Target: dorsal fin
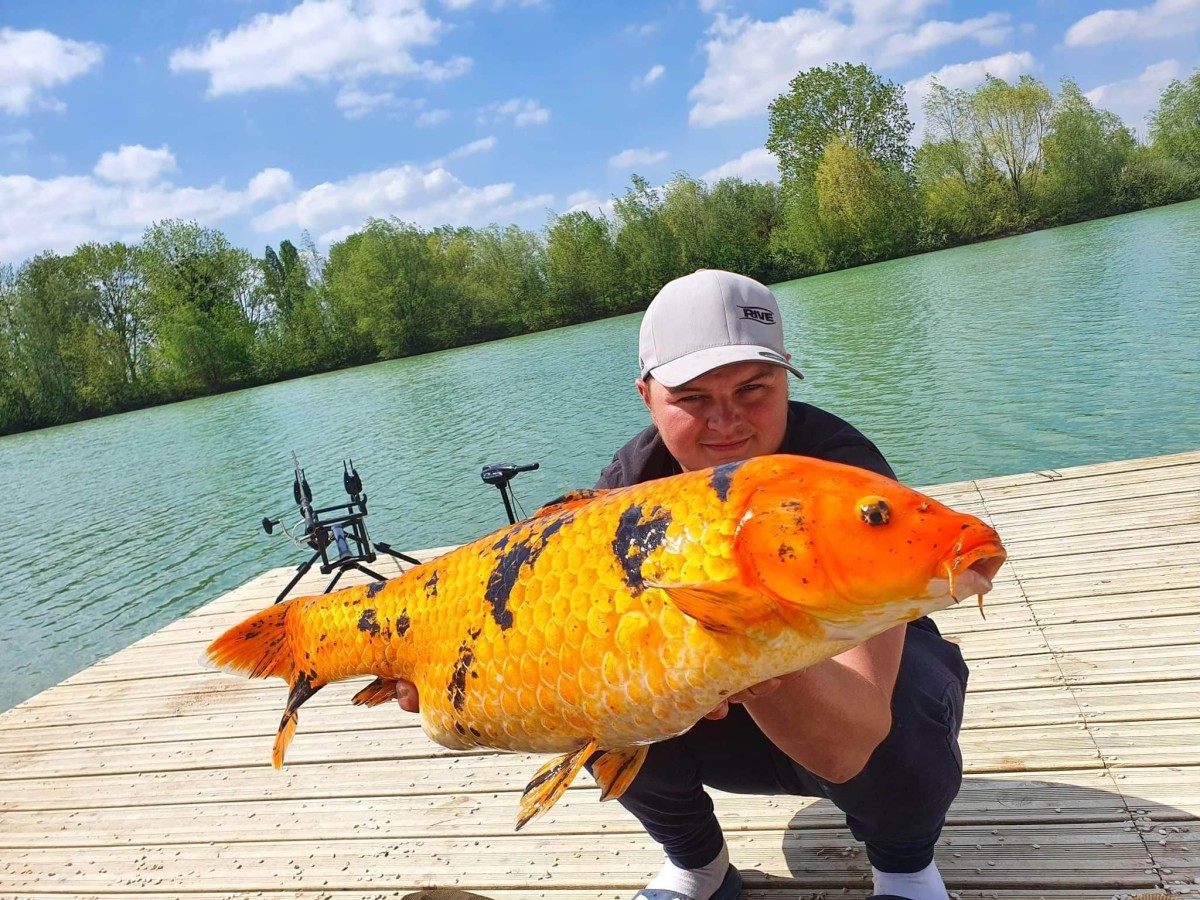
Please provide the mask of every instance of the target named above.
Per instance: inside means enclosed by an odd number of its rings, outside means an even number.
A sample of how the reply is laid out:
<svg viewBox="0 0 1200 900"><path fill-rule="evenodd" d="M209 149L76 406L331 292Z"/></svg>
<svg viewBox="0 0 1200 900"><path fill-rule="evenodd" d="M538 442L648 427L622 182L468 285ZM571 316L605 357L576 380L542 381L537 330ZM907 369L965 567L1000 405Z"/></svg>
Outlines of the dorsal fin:
<svg viewBox="0 0 1200 900"><path fill-rule="evenodd" d="M607 489L580 489L568 492L560 497L544 505L535 512L535 517L576 508L587 504L607 493Z"/></svg>

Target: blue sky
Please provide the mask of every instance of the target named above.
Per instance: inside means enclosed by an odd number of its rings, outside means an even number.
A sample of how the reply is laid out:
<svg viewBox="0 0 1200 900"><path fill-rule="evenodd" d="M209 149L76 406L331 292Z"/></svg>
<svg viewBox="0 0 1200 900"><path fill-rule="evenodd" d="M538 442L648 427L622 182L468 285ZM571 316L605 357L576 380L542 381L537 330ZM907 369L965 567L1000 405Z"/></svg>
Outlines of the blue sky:
<svg viewBox="0 0 1200 900"><path fill-rule="evenodd" d="M1064 75L1145 135L1144 117L1171 78L1185 78L1200 65L1200 0L1156 0L1146 5L1038 0L1006 4L984 0L829 0L805 4L764 0L644 0L638 3L531 0L224 0L97 3L87 0L0 0L0 262L17 263L46 248L66 253L83 241L137 240L148 223L166 218L196 219L253 252L306 231L323 247L358 228L368 216L392 216L424 226L511 223L539 230L552 212L604 208L636 172L658 185L678 171L712 180L725 175L773 179L774 162L764 149L768 104L799 70L838 61L864 62L918 101L931 74L952 87L972 88L987 71L1009 79L1028 72L1055 86Z"/></svg>

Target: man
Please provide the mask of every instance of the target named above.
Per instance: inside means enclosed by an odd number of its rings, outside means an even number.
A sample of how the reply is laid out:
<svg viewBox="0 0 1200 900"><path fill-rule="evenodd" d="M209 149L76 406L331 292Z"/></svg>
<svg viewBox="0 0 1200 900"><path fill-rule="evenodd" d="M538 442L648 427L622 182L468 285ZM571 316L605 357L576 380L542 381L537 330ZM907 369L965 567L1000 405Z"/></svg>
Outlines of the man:
<svg viewBox="0 0 1200 900"><path fill-rule="evenodd" d="M737 793L823 796L843 810L852 833L866 844L878 899L946 900L947 892L932 857L947 811L961 784L962 768L957 739L968 672L957 647L943 640L928 618L883 633L827 662L753 687L730 699L684 735L652 745L639 773L619 801L664 849L667 859L661 871L634 900L734 900L742 886L704 786ZM774 452L800 454L854 465L895 477L877 448L852 426L832 414L788 398L788 372L802 378L786 353L778 306L769 289L752 279L724 271L702 270L668 283L650 304L641 324L637 387L653 423L617 452L596 487L618 487ZM415 712L418 701L411 686L399 695L401 707Z"/></svg>

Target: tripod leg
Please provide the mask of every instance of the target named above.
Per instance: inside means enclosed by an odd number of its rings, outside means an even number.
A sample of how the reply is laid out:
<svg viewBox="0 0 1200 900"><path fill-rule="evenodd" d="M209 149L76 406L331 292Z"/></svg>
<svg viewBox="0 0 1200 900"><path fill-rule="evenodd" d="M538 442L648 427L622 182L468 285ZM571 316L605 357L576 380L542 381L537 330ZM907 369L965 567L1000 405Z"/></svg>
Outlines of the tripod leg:
<svg viewBox="0 0 1200 900"><path fill-rule="evenodd" d="M327 585L323 593L329 593L340 579L345 570L344 568L339 568L335 573L333 577Z"/></svg>
<svg viewBox="0 0 1200 900"><path fill-rule="evenodd" d="M361 564L356 563L354 567L370 576L378 581L386 581L387 578Z"/></svg>
<svg viewBox="0 0 1200 900"><path fill-rule="evenodd" d="M321 556L319 552L312 556L309 560L299 565L294 576L283 589L277 597L275 603L277 604L282 601L303 576L308 572L314 562Z"/></svg>
<svg viewBox="0 0 1200 900"><path fill-rule="evenodd" d="M414 565L420 565L421 561L403 553L395 550L388 543L378 542L373 545L377 550Z"/></svg>

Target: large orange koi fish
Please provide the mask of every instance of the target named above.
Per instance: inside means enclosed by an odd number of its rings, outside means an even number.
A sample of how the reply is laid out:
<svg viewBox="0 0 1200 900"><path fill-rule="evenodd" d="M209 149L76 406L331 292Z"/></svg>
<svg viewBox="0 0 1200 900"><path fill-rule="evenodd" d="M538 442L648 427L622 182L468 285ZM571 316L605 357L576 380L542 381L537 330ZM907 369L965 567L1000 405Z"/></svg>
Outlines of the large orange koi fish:
<svg viewBox="0 0 1200 900"><path fill-rule="evenodd" d="M228 630L207 649L209 661L226 670L285 679L291 687L272 758L278 768L297 725L297 709L325 684L364 675L376 676L352 701L371 706L394 699L397 679L412 681L420 692L422 728L433 741L453 749L481 747L560 754L534 776L521 799L517 828L551 807L592 754L602 753L593 768L604 798L620 796L636 775L650 744L683 733L728 696L759 682L815 664L901 623L988 590L1006 555L994 529L885 477L852 467L803 457L777 454L619 489L571 493L529 519L459 548L388 581L285 601Z"/></svg>

